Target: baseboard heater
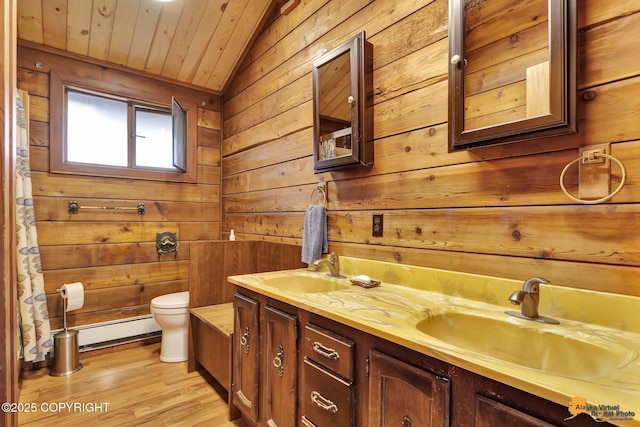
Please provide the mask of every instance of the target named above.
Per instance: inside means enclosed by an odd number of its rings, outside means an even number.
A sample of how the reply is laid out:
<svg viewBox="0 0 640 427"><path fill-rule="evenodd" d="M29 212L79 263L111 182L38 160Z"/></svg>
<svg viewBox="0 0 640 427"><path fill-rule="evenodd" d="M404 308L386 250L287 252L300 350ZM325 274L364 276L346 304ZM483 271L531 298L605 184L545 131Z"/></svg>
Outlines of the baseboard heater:
<svg viewBox="0 0 640 427"><path fill-rule="evenodd" d="M161 335L161 328L155 320L152 315L146 315L93 324L78 326L69 325L69 329L73 329L78 330L78 340L80 352L98 349L149 338ZM60 331L61 330L52 331L52 335Z"/></svg>

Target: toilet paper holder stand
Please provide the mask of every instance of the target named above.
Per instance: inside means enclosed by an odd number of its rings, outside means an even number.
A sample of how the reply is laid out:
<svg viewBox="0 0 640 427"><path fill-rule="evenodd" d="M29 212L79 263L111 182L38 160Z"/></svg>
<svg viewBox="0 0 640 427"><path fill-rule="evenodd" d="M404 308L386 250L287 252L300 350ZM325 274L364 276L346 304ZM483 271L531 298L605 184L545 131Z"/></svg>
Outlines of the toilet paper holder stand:
<svg viewBox="0 0 640 427"><path fill-rule="evenodd" d="M79 355L78 330L68 330L67 325L67 300L62 293L62 289L57 289L56 292L60 293L63 300L63 330L54 335L54 361L53 366L50 370L49 375L54 376L67 376L82 369L83 365L79 361Z"/></svg>
<svg viewBox="0 0 640 427"><path fill-rule="evenodd" d="M67 310L67 298L64 297L62 293L62 288L58 288L60 289L56 289L56 292L61 294L63 301L63 330L66 331L67 329L67 314L66 316Z"/></svg>

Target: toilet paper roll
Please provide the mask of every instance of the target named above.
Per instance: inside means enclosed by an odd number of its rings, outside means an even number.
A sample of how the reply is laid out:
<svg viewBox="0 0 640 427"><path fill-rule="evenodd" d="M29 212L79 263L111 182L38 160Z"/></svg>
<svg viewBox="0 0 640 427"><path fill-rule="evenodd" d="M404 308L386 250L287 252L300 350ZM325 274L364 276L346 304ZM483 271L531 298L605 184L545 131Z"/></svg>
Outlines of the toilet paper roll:
<svg viewBox="0 0 640 427"><path fill-rule="evenodd" d="M82 282L76 282L69 284L65 284L61 287L60 292L62 298L67 300L66 311L70 311L79 309L83 307L84 301L84 288Z"/></svg>

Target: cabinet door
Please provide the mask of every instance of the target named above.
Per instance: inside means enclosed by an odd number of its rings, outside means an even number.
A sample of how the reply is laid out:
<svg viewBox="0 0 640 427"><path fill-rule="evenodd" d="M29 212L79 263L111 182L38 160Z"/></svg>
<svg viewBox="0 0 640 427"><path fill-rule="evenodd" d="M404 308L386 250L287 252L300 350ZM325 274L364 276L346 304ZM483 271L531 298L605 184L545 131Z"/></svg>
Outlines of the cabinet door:
<svg viewBox="0 0 640 427"><path fill-rule="evenodd" d="M531 427L553 427L551 424L507 406L476 394L475 423L475 427L495 427L508 426Z"/></svg>
<svg viewBox="0 0 640 427"><path fill-rule="evenodd" d="M435 427L444 427L449 425L449 408L450 384L449 380L437 376L401 361L372 350L370 356L369 417L370 426Z"/></svg>
<svg viewBox="0 0 640 427"><path fill-rule="evenodd" d="M259 314L257 301L236 293L234 297L234 316L233 371L233 402L245 415L256 423L258 419L258 403L259 391L258 387L259 367Z"/></svg>
<svg viewBox="0 0 640 427"><path fill-rule="evenodd" d="M265 311L266 335L266 352L264 362L264 366L266 377L264 391L266 395L266 407L264 413L268 427L296 427L297 390L297 318L267 305Z"/></svg>

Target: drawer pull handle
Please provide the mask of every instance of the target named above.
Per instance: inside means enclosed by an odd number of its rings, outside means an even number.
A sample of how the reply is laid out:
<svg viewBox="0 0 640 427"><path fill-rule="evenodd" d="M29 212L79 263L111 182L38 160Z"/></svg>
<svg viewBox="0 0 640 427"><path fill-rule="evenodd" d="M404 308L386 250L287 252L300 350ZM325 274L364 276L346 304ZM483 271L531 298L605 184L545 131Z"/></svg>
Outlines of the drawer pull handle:
<svg viewBox="0 0 640 427"><path fill-rule="evenodd" d="M311 391L311 400L319 407L324 410L336 414L338 411L338 407L331 401L323 397L320 393L316 391Z"/></svg>
<svg viewBox="0 0 640 427"><path fill-rule="evenodd" d="M276 356L273 360L273 366L278 369L279 373L279 376L282 377L284 372L284 367L282 361L284 357L284 352L283 347L284 346L280 345L279 350Z"/></svg>
<svg viewBox="0 0 640 427"><path fill-rule="evenodd" d="M323 356L333 360L337 360L340 358L339 353L335 350L331 348L325 346L319 342L315 341L312 346L313 350Z"/></svg>
<svg viewBox="0 0 640 427"><path fill-rule="evenodd" d="M252 408L252 401L247 398L242 391L243 390L237 390L236 392L236 396L238 397L240 401L244 406L248 408Z"/></svg>
<svg viewBox="0 0 640 427"><path fill-rule="evenodd" d="M314 423L306 418L307 417L303 415L301 419L301 424L305 427L318 427Z"/></svg>
<svg viewBox="0 0 640 427"><path fill-rule="evenodd" d="M245 347L245 353L248 354L249 352L249 327L247 326L244 333L240 339L240 344Z"/></svg>
<svg viewBox="0 0 640 427"><path fill-rule="evenodd" d="M407 416L404 416L403 420L401 424L401 427L411 427L412 425L411 419Z"/></svg>

